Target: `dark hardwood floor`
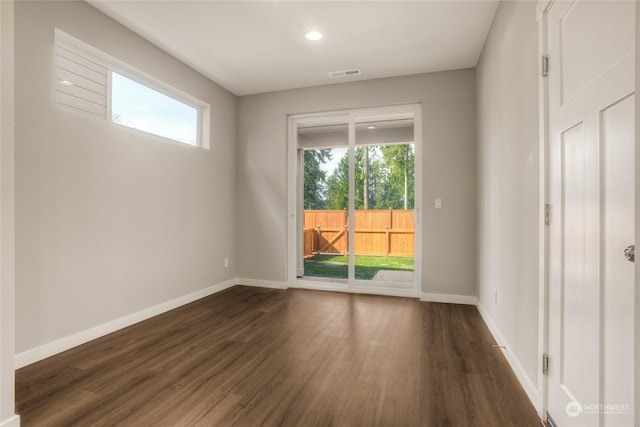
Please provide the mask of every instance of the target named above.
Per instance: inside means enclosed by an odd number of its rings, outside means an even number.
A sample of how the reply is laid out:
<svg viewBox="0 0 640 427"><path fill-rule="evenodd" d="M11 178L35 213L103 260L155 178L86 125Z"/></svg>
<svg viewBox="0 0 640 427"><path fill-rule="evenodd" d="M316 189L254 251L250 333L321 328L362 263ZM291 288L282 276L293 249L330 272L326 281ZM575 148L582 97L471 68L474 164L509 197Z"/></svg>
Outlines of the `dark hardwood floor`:
<svg viewBox="0 0 640 427"><path fill-rule="evenodd" d="M411 299L298 290L276 290L237 286L16 371L17 410L24 426L106 425L111 426L275 426L541 426L536 413L494 341L474 306L424 303Z"/></svg>

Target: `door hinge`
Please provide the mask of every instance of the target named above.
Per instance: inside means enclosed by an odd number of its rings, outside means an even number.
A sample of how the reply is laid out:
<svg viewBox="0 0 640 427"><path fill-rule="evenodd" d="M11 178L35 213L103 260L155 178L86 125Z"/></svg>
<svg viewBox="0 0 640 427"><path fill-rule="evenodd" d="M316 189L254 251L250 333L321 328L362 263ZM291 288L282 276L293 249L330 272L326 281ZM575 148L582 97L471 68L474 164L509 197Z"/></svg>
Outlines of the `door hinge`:
<svg viewBox="0 0 640 427"><path fill-rule="evenodd" d="M544 375L548 375L549 369L549 357L547 353L543 353L542 358L542 374Z"/></svg>
<svg viewBox="0 0 640 427"><path fill-rule="evenodd" d="M549 204L545 204L544 209L544 222L546 226L550 225L550 206Z"/></svg>
<svg viewBox="0 0 640 427"><path fill-rule="evenodd" d="M542 58L542 76L544 77L548 76L549 72L549 59L548 55L543 55Z"/></svg>

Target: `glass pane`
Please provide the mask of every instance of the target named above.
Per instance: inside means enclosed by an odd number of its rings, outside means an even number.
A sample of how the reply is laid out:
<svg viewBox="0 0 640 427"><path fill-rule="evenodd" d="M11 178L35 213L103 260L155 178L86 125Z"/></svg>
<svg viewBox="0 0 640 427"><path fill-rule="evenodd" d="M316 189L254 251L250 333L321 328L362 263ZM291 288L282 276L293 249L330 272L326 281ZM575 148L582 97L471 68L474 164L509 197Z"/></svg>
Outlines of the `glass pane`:
<svg viewBox="0 0 640 427"><path fill-rule="evenodd" d="M304 278L323 278L341 281L346 281L348 277L348 198L349 194L348 131L348 124L333 124L320 126L298 127L298 146L307 148L303 150L303 195L304 213L303 236Z"/></svg>
<svg viewBox="0 0 640 427"><path fill-rule="evenodd" d="M198 109L112 71L112 90L111 94L112 110L112 122L159 136L191 145L197 145L198 129Z"/></svg>
<svg viewBox="0 0 640 427"><path fill-rule="evenodd" d="M413 288L414 252L414 207L415 167L413 119L404 119L361 123L356 124L355 181L356 196L355 203L355 278L368 281L368 285L408 289Z"/></svg>

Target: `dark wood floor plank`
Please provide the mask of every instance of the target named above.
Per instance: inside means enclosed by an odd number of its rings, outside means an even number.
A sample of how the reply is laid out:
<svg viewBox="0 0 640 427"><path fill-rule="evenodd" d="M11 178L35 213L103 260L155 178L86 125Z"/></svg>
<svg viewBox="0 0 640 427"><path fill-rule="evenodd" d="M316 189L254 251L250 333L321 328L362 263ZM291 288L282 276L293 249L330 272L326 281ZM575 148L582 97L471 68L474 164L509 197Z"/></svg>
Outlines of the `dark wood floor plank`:
<svg viewBox="0 0 640 427"><path fill-rule="evenodd" d="M16 405L24 426L74 425L117 426L231 426L540 426L539 418L493 340L475 307L421 302L412 299L299 290L277 290L236 286L16 371Z"/></svg>

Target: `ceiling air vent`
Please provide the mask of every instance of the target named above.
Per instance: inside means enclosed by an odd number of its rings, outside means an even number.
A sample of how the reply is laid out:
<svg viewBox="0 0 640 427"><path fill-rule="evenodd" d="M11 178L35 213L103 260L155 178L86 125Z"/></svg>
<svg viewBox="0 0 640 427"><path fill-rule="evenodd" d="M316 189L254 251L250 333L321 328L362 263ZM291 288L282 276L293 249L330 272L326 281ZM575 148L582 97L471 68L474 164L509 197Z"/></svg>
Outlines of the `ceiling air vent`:
<svg viewBox="0 0 640 427"><path fill-rule="evenodd" d="M343 77L359 75L362 74L361 70L356 68L357 69L352 69L336 71L330 72L328 73L331 78Z"/></svg>

